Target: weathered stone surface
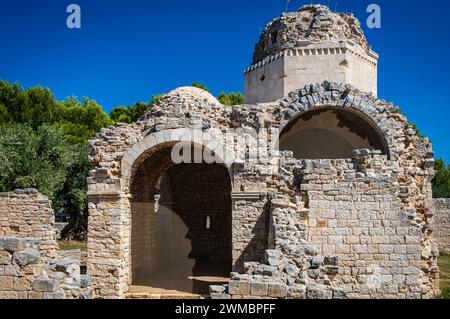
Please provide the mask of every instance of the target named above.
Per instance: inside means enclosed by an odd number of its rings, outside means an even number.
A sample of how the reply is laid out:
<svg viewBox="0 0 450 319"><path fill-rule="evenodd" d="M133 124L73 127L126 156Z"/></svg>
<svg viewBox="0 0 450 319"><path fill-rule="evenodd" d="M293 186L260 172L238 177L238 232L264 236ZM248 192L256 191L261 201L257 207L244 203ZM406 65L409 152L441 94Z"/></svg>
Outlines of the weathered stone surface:
<svg viewBox="0 0 450 319"><path fill-rule="evenodd" d="M6 237L0 237L0 250L5 250L11 252L19 251L24 249L28 246L26 240L20 238Z"/></svg>
<svg viewBox="0 0 450 319"><path fill-rule="evenodd" d="M91 277L88 275L80 275L80 287L84 289L84 288L88 288L91 283Z"/></svg>
<svg viewBox="0 0 450 319"><path fill-rule="evenodd" d="M210 295L211 299L216 300L226 300L231 299L231 296L227 294L220 294L214 293Z"/></svg>
<svg viewBox="0 0 450 319"><path fill-rule="evenodd" d="M249 282L241 281L230 281L229 284L229 294L234 295L250 295L250 284Z"/></svg>
<svg viewBox="0 0 450 319"><path fill-rule="evenodd" d="M94 289L90 288L86 289L84 289L84 290L80 292L79 299L94 299Z"/></svg>
<svg viewBox="0 0 450 319"><path fill-rule="evenodd" d="M325 110L338 116L337 127L357 133L343 135L362 140L355 148L345 150L348 158L330 159L295 159L293 149L280 153L273 166L259 160L250 160L250 154L242 151L243 158L227 161L227 169L233 177L231 194L232 228L232 260L235 271L229 289L213 287L211 293L217 296L270 298L269 285L287 285L285 298L301 298L320 299L349 297L354 298L433 298L438 290L437 250L434 246L432 212L430 204L433 154L430 140L418 136L398 107L347 84L328 81L297 86L283 98L270 103L225 107L209 94L195 88L180 88L164 96L136 123L105 128L90 141L90 159L94 167L89 178L89 244L88 271L92 278L96 296L107 298L123 298L139 262L152 267L151 261L141 260L132 248L143 238L131 230L135 215L155 208L150 202L162 193L143 187L160 179L173 163L163 164L161 150L183 138L187 130L196 127L205 134L217 131L219 144L225 144L225 134L230 128L285 129L282 135L291 133L299 118L312 125L308 118L314 118ZM283 15L264 31L259 48L255 54L258 64L252 67L255 74L269 69L268 64L293 54L318 62L316 69L320 70L322 58L336 59L338 69L359 62L342 60L357 51L362 54L350 58L363 59L376 72L377 57L369 48L356 19L345 15L337 15L320 6L308 6L298 13ZM265 77L279 76L275 74L258 74L257 83L265 82ZM158 162L149 169L144 163ZM361 81L361 73L357 72L356 82ZM148 176L138 183L139 176ZM298 16L308 19L298 22ZM280 39L271 44L272 37ZM178 137L171 136L175 131Z"/></svg>
<svg viewBox="0 0 450 319"><path fill-rule="evenodd" d="M253 282L250 285L250 292L252 296L267 296L268 294L268 285L267 283Z"/></svg>
<svg viewBox="0 0 450 319"><path fill-rule="evenodd" d="M17 291L30 291L32 287L32 285L30 279L30 278L25 277L22 277L18 278L14 278L14 290Z"/></svg>
<svg viewBox="0 0 450 319"><path fill-rule="evenodd" d="M0 292L5 291L9 291L13 290L14 282L13 278L11 277L4 276L0 276Z"/></svg>
<svg viewBox="0 0 450 319"><path fill-rule="evenodd" d="M282 284L273 283L269 283L268 286L268 297L279 298L286 298L287 294L287 289L286 285Z"/></svg>
<svg viewBox="0 0 450 319"><path fill-rule="evenodd" d="M12 257L10 253L6 251L0 251L0 265L6 265L10 264L11 260Z"/></svg>
<svg viewBox="0 0 450 319"><path fill-rule="evenodd" d="M54 279L42 278L38 278L34 281L33 288L34 290L38 292L55 292L57 288L58 284L58 282Z"/></svg>
<svg viewBox="0 0 450 319"><path fill-rule="evenodd" d="M56 293L48 292L44 292L42 298L46 300L63 299L65 299L65 294L62 292L54 292Z"/></svg>
<svg viewBox="0 0 450 319"><path fill-rule="evenodd" d="M70 275L78 271L79 272L80 265L80 261L79 260L71 259L62 259L57 262L55 266L56 271L57 271L67 274L65 275Z"/></svg>
<svg viewBox="0 0 450 319"><path fill-rule="evenodd" d="M50 199L40 194L34 189L28 189L24 190L16 190L10 193L4 193L0 197L0 219L3 223L0 223L0 251L3 248L11 252L21 251L27 248L39 249L44 257L54 257L58 246L56 240L56 231L54 228L55 218ZM41 247L36 246L39 240ZM2 236L7 238L2 239Z"/></svg>
<svg viewBox="0 0 450 319"><path fill-rule="evenodd" d="M289 287L288 286L287 293L287 298L290 299L306 299L306 288L305 286L295 285L297 286Z"/></svg>
<svg viewBox="0 0 450 319"><path fill-rule="evenodd" d="M21 266L22 267L26 266L30 264L38 262L41 256L39 251L36 250L31 248L28 248L22 251L18 251L14 253L13 258L14 262Z"/></svg>
<svg viewBox="0 0 450 319"><path fill-rule="evenodd" d="M281 250L267 250L266 253L266 260L269 266L279 266L282 262L282 255L283 255Z"/></svg>
<svg viewBox="0 0 450 319"><path fill-rule="evenodd" d="M212 294L222 294L226 292L226 287L224 286L214 285L210 285L209 288L209 293Z"/></svg>
<svg viewBox="0 0 450 319"><path fill-rule="evenodd" d="M434 199L433 203L435 215L435 237L438 241L439 249L441 252L450 253L450 199Z"/></svg>
<svg viewBox="0 0 450 319"><path fill-rule="evenodd" d="M358 20L351 15L339 14L332 12L326 7L322 5L306 5L297 12L283 14L281 17L277 18L267 25L255 50L254 59L255 64L263 60L265 57L274 55L288 49L298 47L300 42L315 42L352 40L357 43L367 50L370 50ZM277 45L273 45L274 36L276 32L278 41Z"/></svg>

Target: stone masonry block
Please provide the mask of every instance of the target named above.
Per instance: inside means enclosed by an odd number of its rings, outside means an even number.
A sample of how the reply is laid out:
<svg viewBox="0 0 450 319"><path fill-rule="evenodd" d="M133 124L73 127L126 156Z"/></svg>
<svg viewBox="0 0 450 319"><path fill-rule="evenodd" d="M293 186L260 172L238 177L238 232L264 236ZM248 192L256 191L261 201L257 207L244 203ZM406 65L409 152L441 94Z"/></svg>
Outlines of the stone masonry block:
<svg viewBox="0 0 450 319"><path fill-rule="evenodd" d="M42 278L37 278L34 282L33 286L33 290L37 292L55 292L57 288L58 284L58 281L54 279Z"/></svg>
<svg viewBox="0 0 450 319"><path fill-rule="evenodd" d="M10 264L12 257L10 253L6 251L0 251L0 265L6 265Z"/></svg>
<svg viewBox="0 0 450 319"><path fill-rule="evenodd" d="M250 293L250 284L249 282L239 281L231 281L229 284L229 294L234 295L249 295Z"/></svg>
<svg viewBox="0 0 450 319"><path fill-rule="evenodd" d="M286 298L287 296L287 289L286 285L282 284L270 283L268 285L268 296L274 298Z"/></svg>
<svg viewBox="0 0 450 319"><path fill-rule="evenodd" d="M267 296L268 294L268 284L266 283L261 283L255 282L250 284L250 292L252 296Z"/></svg>

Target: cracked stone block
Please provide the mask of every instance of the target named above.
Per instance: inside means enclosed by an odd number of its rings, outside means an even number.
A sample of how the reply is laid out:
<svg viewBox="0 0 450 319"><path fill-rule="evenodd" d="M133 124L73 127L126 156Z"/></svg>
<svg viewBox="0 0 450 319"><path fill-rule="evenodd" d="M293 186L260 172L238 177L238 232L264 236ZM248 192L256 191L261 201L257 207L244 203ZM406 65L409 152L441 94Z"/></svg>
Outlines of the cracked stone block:
<svg viewBox="0 0 450 319"><path fill-rule="evenodd" d="M35 263L39 260L41 256L40 252L36 250L31 248L27 248L26 250L20 251L14 253L13 258L14 262L22 267L24 267L33 263Z"/></svg>

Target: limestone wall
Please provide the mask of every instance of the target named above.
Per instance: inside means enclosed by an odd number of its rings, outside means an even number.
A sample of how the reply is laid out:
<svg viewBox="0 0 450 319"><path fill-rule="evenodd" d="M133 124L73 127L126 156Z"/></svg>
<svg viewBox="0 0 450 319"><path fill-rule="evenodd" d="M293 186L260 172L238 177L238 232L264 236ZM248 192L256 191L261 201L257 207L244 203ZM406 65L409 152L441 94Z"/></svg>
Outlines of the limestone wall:
<svg viewBox="0 0 450 319"><path fill-rule="evenodd" d="M181 139L179 135L173 136L174 132L185 132L201 124L201 131L207 133L214 129L223 133L229 128L284 128L297 117L310 111L331 107L349 109L365 118L380 131L386 144L387 156L366 162L346 160L303 173L311 180L303 181L304 187L327 187L321 195L313 189L293 190L292 173L303 166L293 159L294 167L274 167L258 162L233 163L229 168L232 177L233 259L235 269L247 277L246 269L252 272L249 281L255 272L258 276L256 283L262 280L286 284L295 291L308 288L302 278L296 283L284 275L276 277L284 271L267 268L265 257L268 248L282 253L279 259L294 277L300 275L292 264L298 261L298 266L309 265L314 260L314 266L307 268L313 278L312 283L310 297L329 296L330 278L325 277L329 272L347 288L351 297L394 296L409 298L426 298L435 296L437 291L437 256L432 233L431 181L434 174L434 155L429 140L418 136L398 107L359 91L350 85L325 82L308 85L271 104L226 107L195 89L182 88L167 95L140 121L131 125L119 125L105 129L91 141L91 160L95 167L89 179L89 243L88 272L92 276L98 297L123 297L131 283L131 236L135 242L139 237L130 233L131 224L132 178L143 173L136 170L151 155ZM367 263L360 267L355 255L386 269L389 273L380 275L386 281L380 290L367 292L362 276L358 277L358 273ZM311 216L302 221L288 219L289 214L306 214L291 208L302 207L311 210ZM365 232L356 234L360 243L353 243L353 233L343 233L344 221L351 227ZM299 244L300 260L282 249L286 237L289 250ZM311 223L311 235L298 240L297 231L306 233L305 220ZM338 266L335 259L338 249L349 249ZM282 223L274 224L275 217L290 224L287 233L283 233ZM308 240L317 240L317 251L308 247ZM363 158L378 154L366 150L358 155ZM340 192L355 192L358 199L350 198ZM369 253L369 245L375 245L380 253ZM342 297L343 293L338 286L332 296ZM344 196L339 201L342 206L334 207L337 196ZM407 260L402 260L402 251L406 249ZM394 269L401 266L402 273L394 273ZM330 235L323 238L329 224ZM400 260L385 259L392 255ZM399 224L404 222L410 223L402 228ZM341 273L335 273L337 267L342 268ZM379 238L388 236L389 242ZM253 266L247 262L262 263ZM326 179L321 184L319 176ZM274 205L283 206L274 210ZM417 285L417 275L421 284ZM273 186L274 181L281 184Z"/></svg>
<svg viewBox="0 0 450 319"><path fill-rule="evenodd" d="M307 194L309 213L309 223L308 236L309 242L317 248L319 254L338 256L340 268L338 273L333 279L333 283L347 289L350 298L371 298L375 299L390 298L420 298L427 292L432 296L437 285L438 274L434 264L429 265L425 271L433 274L426 279L422 277L421 268L426 256L422 259L422 240L424 229L415 222L417 215L416 211L404 208L401 201L402 191L398 186L397 176L391 174L398 168L394 162L387 162L382 156L366 159L357 163L361 166L354 169L356 162L351 160L321 161L305 161L302 176L301 190ZM437 257L437 250L432 253Z"/></svg>
<svg viewBox="0 0 450 319"><path fill-rule="evenodd" d="M319 44L310 44L300 48L286 50L268 58L248 68L245 72L245 102L251 104L271 102L286 96L291 92L310 83L319 83L326 81L351 84L362 91L377 95L377 65L378 56L374 53L369 54L357 46L346 43L323 43Z"/></svg>
<svg viewBox="0 0 450 319"><path fill-rule="evenodd" d="M0 193L0 236L16 236L22 238L26 237L39 239L41 243L40 247L42 254L46 257L50 257L54 256L57 249L56 235L56 231L54 227L55 221L54 213L51 205L51 201L46 197L40 194L34 189L18 190L8 193Z"/></svg>
<svg viewBox="0 0 450 319"><path fill-rule="evenodd" d="M439 248L441 252L450 253L450 199L434 199L435 219L435 236L439 244Z"/></svg>
<svg viewBox="0 0 450 319"><path fill-rule="evenodd" d="M67 259L56 259L49 263L48 260L41 255L40 245L40 241L35 239L28 239L13 237L0 237L0 299L85 299L92 298L92 289L88 288L89 282L89 277L80 274L80 264L79 260Z"/></svg>

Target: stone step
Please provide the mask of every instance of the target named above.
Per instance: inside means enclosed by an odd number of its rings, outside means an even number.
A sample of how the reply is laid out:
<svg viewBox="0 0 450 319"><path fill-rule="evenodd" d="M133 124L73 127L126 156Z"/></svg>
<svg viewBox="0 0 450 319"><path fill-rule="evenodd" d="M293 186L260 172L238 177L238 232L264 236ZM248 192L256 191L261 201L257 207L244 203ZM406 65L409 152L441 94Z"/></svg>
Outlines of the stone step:
<svg viewBox="0 0 450 319"><path fill-rule="evenodd" d="M196 300L203 299L206 297L201 295L195 294L172 294L168 293L166 294L144 293L129 293L125 295L126 300L127 299L143 299L164 300Z"/></svg>

